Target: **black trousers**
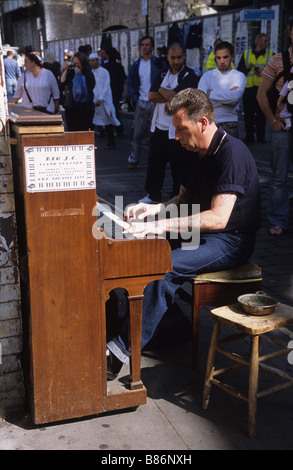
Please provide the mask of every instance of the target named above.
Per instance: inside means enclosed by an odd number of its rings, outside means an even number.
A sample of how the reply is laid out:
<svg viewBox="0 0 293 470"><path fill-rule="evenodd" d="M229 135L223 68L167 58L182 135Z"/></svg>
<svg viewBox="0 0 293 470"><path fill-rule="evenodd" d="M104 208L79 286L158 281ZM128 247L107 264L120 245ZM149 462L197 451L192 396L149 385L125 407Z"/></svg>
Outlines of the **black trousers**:
<svg viewBox="0 0 293 470"><path fill-rule="evenodd" d="M256 132L257 140L260 141L264 140L265 136L266 119L258 104L256 97L258 87L254 86L255 87L246 88L242 98L244 114L244 118L246 135L247 140L254 141L254 129Z"/></svg>
<svg viewBox="0 0 293 470"><path fill-rule="evenodd" d="M169 139L168 135L168 131L163 131L155 127L155 132L151 133L150 140L150 148L149 153L147 174L145 188L149 194L150 198L156 201L161 201L161 191L163 186L166 166L169 161L170 165L173 183L172 192L170 197L179 194L180 184L181 155L183 154L184 150L179 142L174 139Z"/></svg>

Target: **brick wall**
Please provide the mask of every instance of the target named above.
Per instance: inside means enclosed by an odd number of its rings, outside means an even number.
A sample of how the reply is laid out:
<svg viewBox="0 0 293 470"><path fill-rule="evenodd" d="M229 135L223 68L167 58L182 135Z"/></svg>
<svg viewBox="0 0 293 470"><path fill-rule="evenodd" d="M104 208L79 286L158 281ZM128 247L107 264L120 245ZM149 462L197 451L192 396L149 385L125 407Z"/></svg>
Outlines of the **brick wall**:
<svg viewBox="0 0 293 470"><path fill-rule="evenodd" d="M12 166L9 137L3 128L0 132L0 417L5 417L10 411L14 411L24 406L24 390L22 370L20 356L22 349L22 331L20 301L20 292L17 247L16 222L15 211Z"/></svg>

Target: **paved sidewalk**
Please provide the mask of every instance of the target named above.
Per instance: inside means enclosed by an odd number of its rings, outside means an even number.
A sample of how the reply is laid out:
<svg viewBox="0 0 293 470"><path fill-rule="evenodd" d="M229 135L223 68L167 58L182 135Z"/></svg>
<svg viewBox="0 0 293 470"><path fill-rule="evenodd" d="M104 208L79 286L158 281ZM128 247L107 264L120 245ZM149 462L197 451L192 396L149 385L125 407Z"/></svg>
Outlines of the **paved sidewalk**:
<svg viewBox="0 0 293 470"><path fill-rule="evenodd" d="M97 415L77 420L41 426L35 426L32 422L29 413L10 416L0 423L0 449L39 450L100 450L94 461L100 463L104 455L111 455L111 451L123 451L126 456L134 450L154 451L158 450L175 451L177 455L194 450L254 450L293 449L292 427L293 423L293 407L292 390L288 389L259 400L257 418L257 437L252 440L247 437L247 404L217 389L213 389L209 409L205 411L201 409L201 396L207 355L213 324L207 308L202 309L200 323L199 365L195 371L191 367L190 310L189 302L179 299L178 306L184 313L183 318L176 309L171 316L163 321L157 333L142 355L142 379L148 391L147 404L136 409ZM291 206L290 228L283 237L275 239L267 233L265 218L270 172L268 162L269 144L253 144L251 149L258 166L263 198L263 225L259 233L253 260L260 265L263 271L263 291L273 295L277 300L293 306L293 202ZM112 151L102 150L107 142L97 136L97 192L102 202L115 203L115 194L123 196L125 205L135 202L145 194L144 187L147 164L147 145L144 146L144 156L136 170L129 170L127 160L131 139L131 121L125 119L125 135L117 138L117 149ZM234 379L234 385L246 389L248 371L241 369ZM293 367L285 356L274 363L293 376ZM276 332L276 336L286 343L293 339L293 328ZM278 379L267 374L259 380L262 388L275 384ZM247 354L249 349L248 338L239 341L239 354ZM170 173L167 172L164 190L166 198L171 190ZM272 347L266 343L264 353L271 351ZM290 184L293 191L293 172L290 173ZM125 365L121 375L127 375L128 371ZM191 293L186 286L186 296Z"/></svg>

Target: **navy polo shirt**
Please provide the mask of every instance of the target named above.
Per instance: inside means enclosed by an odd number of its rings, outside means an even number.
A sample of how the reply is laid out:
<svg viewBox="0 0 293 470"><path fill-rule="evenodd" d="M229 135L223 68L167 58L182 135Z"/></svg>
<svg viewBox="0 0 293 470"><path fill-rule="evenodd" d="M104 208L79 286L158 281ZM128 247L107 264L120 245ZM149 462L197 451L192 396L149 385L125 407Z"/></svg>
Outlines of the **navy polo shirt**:
<svg viewBox="0 0 293 470"><path fill-rule="evenodd" d="M187 191L187 198L189 203L200 204L200 212L211 209L212 198L219 193L235 192L238 196L228 222L226 228L218 232L228 232L255 233L260 226L261 219L260 202L260 192L258 175L254 159L251 153L243 142L225 133L222 129L218 129L213 138L207 153L203 158L199 158L198 153L190 152L186 152L182 180L182 184Z"/></svg>

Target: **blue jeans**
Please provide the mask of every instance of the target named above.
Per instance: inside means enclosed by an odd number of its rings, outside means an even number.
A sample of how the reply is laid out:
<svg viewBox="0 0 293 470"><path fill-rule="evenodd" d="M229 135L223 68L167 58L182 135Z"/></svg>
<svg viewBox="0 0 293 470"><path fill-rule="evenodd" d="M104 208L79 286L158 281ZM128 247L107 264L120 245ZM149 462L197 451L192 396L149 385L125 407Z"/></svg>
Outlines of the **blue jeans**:
<svg viewBox="0 0 293 470"><path fill-rule="evenodd" d="M176 291L180 288L183 283L191 279L196 275L201 273L232 269L246 262L251 256L254 250L255 236L247 234L221 233L219 234L201 234L201 239L199 247L194 250L184 250L177 244L172 250L172 257L173 271L166 274L165 279L155 281L148 284L145 289L144 293L142 323L142 336L141 349L149 342L162 318L170 306L174 303ZM108 348L124 363L128 363L128 341L126 315L120 325L119 335L107 343Z"/></svg>
<svg viewBox="0 0 293 470"><path fill-rule="evenodd" d="M289 199L287 183L290 160L292 158L293 144L293 132L291 127L291 131L272 131L271 146L271 158L272 180L270 187L269 195L268 218L270 227L277 225L285 229L288 227L289 205Z"/></svg>
<svg viewBox="0 0 293 470"><path fill-rule="evenodd" d="M151 122L155 105L156 104L152 102L148 101L137 100L134 117L134 127L133 136L132 149L131 153L128 158L128 163L136 163L140 160L142 148L142 140L145 130L149 131L151 126Z"/></svg>
<svg viewBox="0 0 293 470"><path fill-rule="evenodd" d="M11 101L15 93L17 86L17 79L7 78L6 80L7 98L8 101Z"/></svg>

